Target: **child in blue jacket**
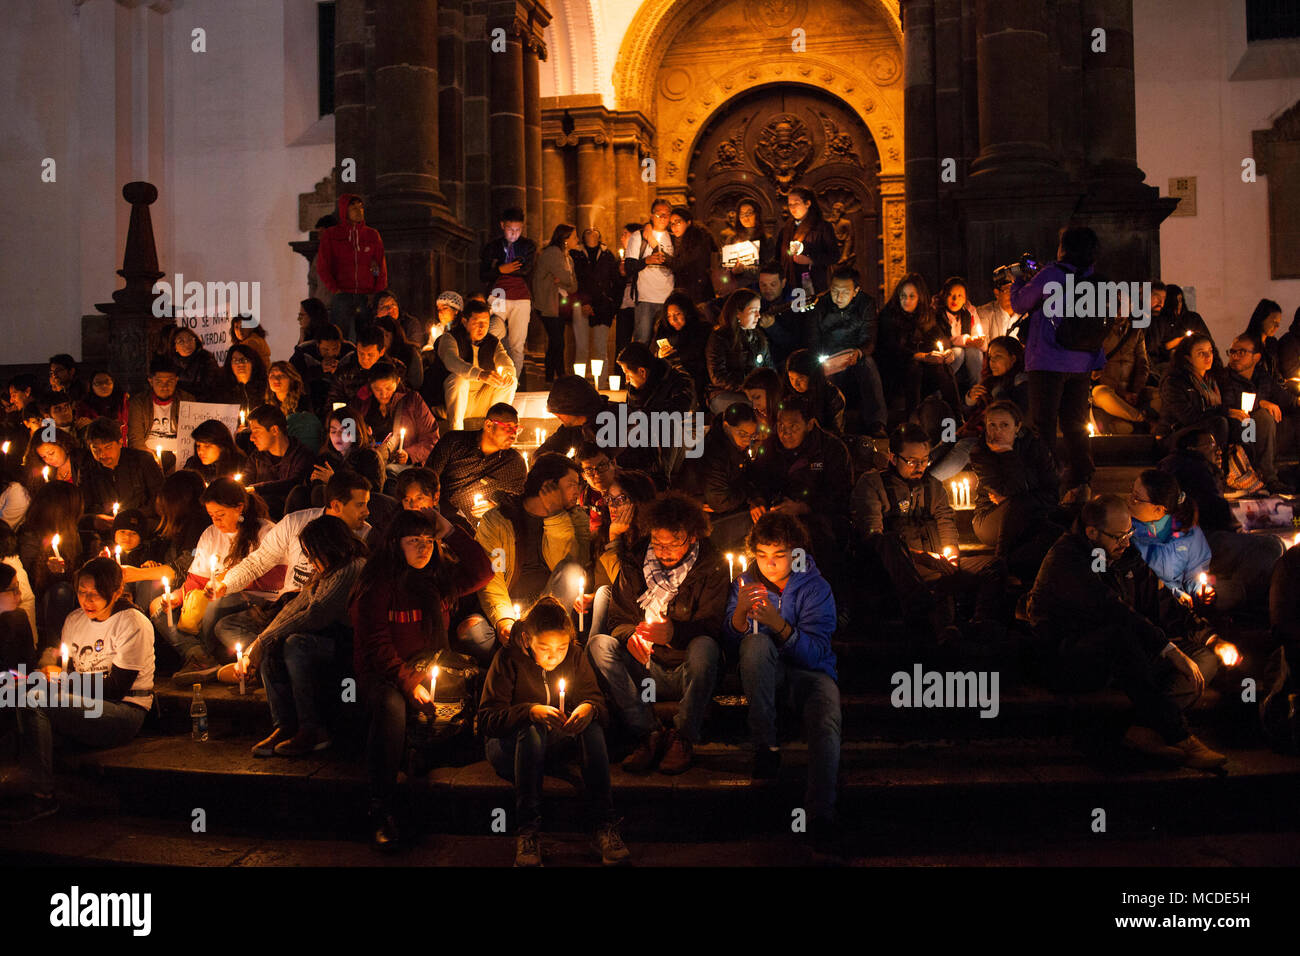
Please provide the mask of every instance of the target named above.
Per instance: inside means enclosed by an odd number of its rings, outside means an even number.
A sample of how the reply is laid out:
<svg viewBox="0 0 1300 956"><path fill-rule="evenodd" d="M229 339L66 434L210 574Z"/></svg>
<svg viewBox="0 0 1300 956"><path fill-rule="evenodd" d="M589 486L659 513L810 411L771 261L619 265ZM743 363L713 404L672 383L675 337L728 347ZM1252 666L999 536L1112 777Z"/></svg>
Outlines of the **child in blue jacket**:
<svg viewBox="0 0 1300 956"><path fill-rule="evenodd" d="M805 528L795 517L770 511L757 520L746 541L752 564L733 582L723 628L723 642L739 657L740 678L749 701L749 725L755 753L753 779L776 778L780 764L777 727L778 693L802 715L810 754L806 796L810 835L818 842L827 841L836 830L835 807L841 740L841 707L832 637L836 627L836 607L831 588L808 553L809 541Z"/></svg>
<svg viewBox="0 0 1300 956"><path fill-rule="evenodd" d="M1199 575L1208 569L1212 556L1208 540L1198 524L1195 500L1180 490L1177 479L1165 472L1149 468L1136 478L1128 503L1133 525L1134 543L1146 563L1161 581L1184 603L1190 603L1199 586Z"/></svg>

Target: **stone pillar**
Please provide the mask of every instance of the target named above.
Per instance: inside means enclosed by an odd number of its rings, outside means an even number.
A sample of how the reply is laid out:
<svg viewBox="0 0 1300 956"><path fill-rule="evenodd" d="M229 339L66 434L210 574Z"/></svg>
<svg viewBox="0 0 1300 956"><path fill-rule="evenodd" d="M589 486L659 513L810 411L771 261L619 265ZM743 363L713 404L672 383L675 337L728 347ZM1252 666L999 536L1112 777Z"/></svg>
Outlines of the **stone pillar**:
<svg viewBox="0 0 1300 956"><path fill-rule="evenodd" d="M611 218L609 204L611 189L606 161L605 136L597 134L597 136L580 140L577 150L577 226L580 231L593 227L601 230L603 236L608 234L608 223Z"/></svg>
<svg viewBox="0 0 1300 956"><path fill-rule="evenodd" d="M539 59L545 57L545 49L540 40L529 35L524 38L521 53L523 59L522 66L524 117L524 151L526 178L526 214L528 223L536 223L542 220L543 185L541 117Z"/></svg>
<svg viewBox="0 0 1300 956"><path fill-rule="evenodd" d="M357 178L355 183L339 182L340 191L361 193L368 196L374 185L374 172L368 160L368 143L365 58L366 54L365 0L337 0L335 18L335 112L336 169L341 169L345 159L355 161Z"/></svg>
<svg viewBox="0 0 1300 956"><path fill-rule="evenodd" d="M971 180L983 177L1004 178L1046 177L1059 181L1064 177L1050 149L1050 99L1043 93L1050 88L1050 61L1047 28L1046 0L976 0L977 50L979 78L979 113L980 153L971 166Z"/></svg>
<svg viewBox="0 0 1300 956"><path fill-rule="evenodd" d="M478 229L478 239L484 242L490 233L495 231L499 210L494 208L490 187L491 159L488 143L490 108L491 58L497 55L491 53L488 36L488 18L478 6L467 8L465 20L465 54L466 58L463 137L463 152L465 159L464 202L463 221ZM471 264L472 288L479 291L482 287L477 277L477 264Z"/></svg>
<svg viewBox="0 0 1300 956"><path fill-rule="evenodd" d="M906 191L906 211L905 234L907 271L916 271L934 282L938 271L938 209L939 169L936 133L934 19L933 0L905 0L902 10L904 34L905 80L904 102L905 108L904 163ZM889 253L889 234L891 218L886 208L884 212L886 295L891 293Z"/></svg>
<svg viewBox="0 0 1300 956"><path fill-rule="evenodd" d="M133 392L145 385L149 359L156 334L173 321L171 317L157 317L152 313L156 297L152 290L154 285L164 274L159 268L149 206L159 198L157 188L149 182L129 182L122 188L122 194L131 207L122 268L116 273L126 281L124 287L114 292L110 303L97 304L96 309L107 317L104 322L108 329L108 371L121 386ZM173 307L177 307L183 296L181 289L173 289Z"/></svg>
<svg viewBox="0 0 1300 956"><path fill-rule="evenodd" d="M508 23L490 22L490 30L505 29L504 39L493 38L487 57L489 72L489 140L491 199L493 222L502 210L514 206L527 209L527 190L524 101L523 55L519 30L512 16Z"/></svg>
<svg viewBox="0 0 1300 956"><path fill-rule="evenodd" d="M439 4L438 71L439 85L438 112L440 188L450 209L463 221L465 213L466 143L465 137L466 49L463 14L457 2Z"/></svg>
<svg viewBox="0 0 1300 956"><path fill-rule="evenodd" d="M1136 127L1132 12L1132 0L1083 0L1083 37L1086 44L1083 61L1084 144L1088 178L1140 183L1144 177L1136 162ZM1105 53L1092 53L1092 30L1104 29Z"/></svg>
<svg viewBox="0 0 1300 956"><path fill-rule="evenodd" d="M542 159L543 165L542 183L544 192L540 225L537 235L540 242L548 241L555 226L567 220L569 187L566 166L564 137L561 132L559 138L549 137L544 144Z"/></svg>

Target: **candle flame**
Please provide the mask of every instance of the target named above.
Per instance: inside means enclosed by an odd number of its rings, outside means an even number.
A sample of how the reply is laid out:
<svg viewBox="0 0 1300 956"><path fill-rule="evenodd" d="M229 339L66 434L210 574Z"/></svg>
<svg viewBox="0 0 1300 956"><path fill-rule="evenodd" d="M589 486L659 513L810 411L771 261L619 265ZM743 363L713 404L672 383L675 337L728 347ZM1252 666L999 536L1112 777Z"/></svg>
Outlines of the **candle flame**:
<svg viewBox="0 0 1300 956"><path fill-rule="evenodd" d="M1235 645L1227 642L1220 641L1215 644L1215 652L1225 667L1234 667L1240 660L1240 654Z"/></svg>
<svg viewBox="0 0 1300 956"><path fill-rule="evenodd" d="M1095 425L1090 421L1087 426L1087 429L1089 437L1095 437L1096 431Z"/></svg>
<svg viewBox="0 0 1300 956"><path fill-rule="evenodd" d="M565 693L566 683L562 677L558 682L558 688L561 694Z"/></svg>

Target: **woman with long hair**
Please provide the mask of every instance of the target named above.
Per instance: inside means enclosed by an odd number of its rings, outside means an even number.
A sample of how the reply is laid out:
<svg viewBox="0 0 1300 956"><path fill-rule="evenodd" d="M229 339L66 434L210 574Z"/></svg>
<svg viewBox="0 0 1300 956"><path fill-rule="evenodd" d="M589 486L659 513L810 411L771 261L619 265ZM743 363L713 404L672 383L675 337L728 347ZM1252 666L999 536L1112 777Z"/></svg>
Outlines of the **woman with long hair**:
<svg viewBox="0 0 1300 956"><path fill-rule="evenodd" d="M284 606L246 651L247 667L261 673L274 728L271 734L252 748L254 756L297 756L326 749L332 742L318 707L319 691L330 672L346 673L352 654L351 630L347 615L348 600L365 564L366 546L339 517L325 514L309 522L298 535L304 556L312 563L313 573L301 590ZM243 669L243 660L234 665Z"/></svg>
<svg viewBox="0 0 1300 956"><path fill-rule="evenodd" d="M8 823L27 823L58 811L54 790L53 758L55 746L67 740L95 748L119 746L136 736L153 702L154 638L148 619L133 605L123 588L121 568L110 558L99 557L84 563L73 576L78 608L70 613L61 628L60 642L68 647L69 686L78 692L65 695L51 693L47 703L20 708L18 716L26 791L24 803L4 814ZM50 647L44 663L55 663L60 659Z"/></svg>
<svg viewBox="0 0 1300 956"><path fill-rule="evenodd" d="M251 318L236 315L231 317L231 341L249 348L259 358L263 373L270 366L270 350L264 328Z"/></svg>
<svg viewBox="0 0 1300 956"><path fill-rule="evenodd" d="M57 428L51 441L47 439L47 431L42 427L32 434L24 462L27 472L26 480L29 491L33 493L46 481L43 469L49 467L49 481L61 481L81 485L93 462L92 457L83 445L69 432Z"/></svg>
<svg viewBox="0 0 1300 956"><path fill-rule="evenodd" d="M793 186L787 194L787 210L789 217L778 235L777 248L787 287L791 289L804 288L809 295L819 294L829 289L829 270L840 258L839 242L830 223L826 222L812 190L802 186Z"/></svg>
<svg viewBox="0 0 1300 956"><path fill-rule="evenodd" d="M322 427L320 420L308 407L303 378L296 368L288 361L276 361L271 364L267 378L268 386L265 398L266 403L278 408L285 414L287 422L287 434L310 449L321 443Z"/></svg>
<svg viewBox="0 0 1300 956"><path fill-rule="evenodd" d="M734 551L740 548L753 523L766 509L755 475L760 429L757 413L751 405L737 402L715 418L706 436L699 457L688 461L676 488L703 503L711 524L710 539L719 550Z"/></svg>
<svg viewBox="0 0 1300 956"><path fill-rule="evenodd" d="M299 330L297 346L301 347L318 340L321 334L331 323L328 307L319 299L314 297L310 297L300 301L300 307L296 319Z"/></svg>
<svg viewBox="0 0 1300 956"><path fill-rule="evenodd" d="M1209 428L1221 450L1227 447L1229 432L1228 412L1212 370L1216 356L1213 340L1208 334L1194 332L1181 340L1173 350L1170 366L1161 383L1160 390L1162 422L1170 434L1170 443L1176 445L1179 436L1188 430Z"/></svg>
<svg viewBox="0 0 1300 956"><path fill-rule="evenodd" d="M692 211L686 206L674 206L670 212L669 229L674 239L674 279L676 287L685 292L692 302L702 304L714 299L713 270L717 253L716 243L707 230L695 223Z"/></svg>
<svg viewBox="0 0 1300 956"><path fill-rule="evenodd" d="M898 281L879 315L876 346L873 356L880 372L885 395L900 397L895 407L902 408L902 397L909 369L914 363L914 343L916 327L925 323L924 316L933 311L931 295L923 277L917 273L910 273Z"/></svg>
<svg viewBox="0 0 1300 956"><path fill-rule="evenodd" d="M728 243L752 242L758 249L758 256L756 260L743 265L738 263L729 268L730 284L739 288L757 289L759 267L773 258L775 251L774 239L766 234L758 205L754 200L745 198L739 201L735 207L736 226L731 232Z"/></svg>
<svg viewBox="0 0 1300 956"><path fill-rule="evenodd" d="M306 482L295 487L286 498L285 514L312 506L316 490L324 487L338 470L350 470L367 478L373 489L381 489L384 483L387 454L383 445L373 447L372 434L363 415L350 405L343 405L328 412L325 417L324 436L316 455L316 461Z"/></svg>
<svg viewBox="0 0 1300 956"><path fill-rule="evenodd" d="M664 303L663 310L657 320L652 337L656 355L689 374L694 382L698 396L707 396L709 384L706 350L711 328L701 311L686 293L679 290L671 293Z"/></svg>
<svg viewBox="0 0 1300 956"><path fill-rule="evenodd" d="M121 424L124 440L127 434L128 404L128 395L125 389L121 388L109 372L101 370L95 373L91 381L91 388L82 403L83 408L89 411L91 418L105 417L117 420Z"/></svg>
<svg viewBox="0 0 1300 956"><path fill-rule="evenodd" d="M825 431L839 436L843 431L845 400L838 387L829 381L816 357L807 349L798 349L790 354L785 364L786 384L787 390L806 397L810 408Z"/></svg>
<svg viewBox="0 0 1300 956"><path fill-rule="evenodd" d="M238 404L246 415L263 403L267 389L267 368L262 363L259 353L243 343L231 347L213 389L212 401L225 404Z"/></svg>
<svg viewBox="0 0 1300 956"><path fill-rule="evenodd" d="M547 335L547 345L544 362L545 380L549 383L566 374L565 357L565 324L562 317L562 305L567 307L577 289L577 280L570 251L578 248L578 239L575 227L566 223L560 223L554 229L549 243L538 254L531 283L533 304L541 316Z"/></svg>
<svg viewBox="0 0 1300 956"><path fill-rule="evenodd" d="M1165 300L1160 313L1152 319L1148 332L1147 351L1154 370L1160 377L1175 361L1174 353L1189 333L1203 335L1210 339L1214 358L1213 367L1218 368L1221 362L1207 325L1199 314L1186 308L1184 292L1180 286L1171 284L1165 286Z"/></svg>
<svg viewBox="0 0 1300 956"><path fill-rule="evenodd" d="M186 328L178 328L173 335L169 351L169 355L179 374L177 390L189 392L200 402L211 400L220 378L220 370L215 356L203 346L196 332Z"/></svg>
<svg viewBox="0 0 1300 956"><path fill-rule="evenodd" d="M757 368L745 378L742 387L746 402L753 408L758 425L758 433L749 447L752 452L750 457L757 461L763 460L768 450L776 425L776 412L786 389L778 371L774 368Z"/></svg>
<svg viewBox="0 0 1300 956"><path fill-rule="evenodd" d="M910 417L918 417L923 402L934 396L952 410L959 410L961 401L956 378L956 368L963 356L963 351L953 346L950 329L931 306L923 310L917 307L908 350L909 354L904 383L907 411Z"/></svg>
<svg viewBox="0 0 1300 956"><path fill-rule="evenodd" d="M948 443L938 442L939 453L930 465L928 473L941 481L945 481L967 468L972 451L982 438L984 429L983 418L985 411L993 402L1011 400L1026 414L1028 409L1028 378L1024 365L1024 346L1012 336L998 336L988 343L988 362L979 382L970 389L964 401L965 422L957 433L957 441Z"/></svg>
<svg viewBox="0 0 1300 956"><path fill-rule="evenodd" d="M728 297L706 344L706 360L709 377L708 396L709 410L716 414L734 402L744 401L743 386L746 376L755 369L772 365L770 348L765 334L759 326L762 299L751 290L738 290Z"/></svg>
<svg viewBox="0 0 1300 956"><path fill-rule="evenodd" d="M968 387L979 380L984 366L984 350L986 343L982 327L976 335L978 321L974 308L968 300L966 280L959 276L952 276L944 282L934 304L934 310L939 323L947 332L953 348L961 351L954 372L958 377L960 386Z"/></svg>
<svg viewBox="0 0 1300 956"><path fill-rule="evenodd" d="M450 611L462 597L483 588L494 574L488 553L469 535L436 512L402 511L397 514L382 541L376 543L349 602L354 634L354 663L359 687L369 718L367 745L371 834L376 847L392 850L400 839L392 805L404 746L407 718L411 708L433 714L426 660L435 652L451 649Z"/></svg>
<svg viewBox="0 0 1300 956"><path fill-rule="evenodd" d="M19 552L37 599L37 621L41 636L52 641L62 628L64 620L76 604L70 570L79 566L87 555L78 526L83 510L83 499L79 486L66 481L52 481L38 487L33 495L25 520L19 532Z"/></svg>
<svg viewBox="0 0 1300 956"><path fill-rule="evenodd" d="M162 582L165 577L169 584L182 582L193 561L193 553L199 539L209 524L201 499L207 485L195 471L181 469L166 477L155 498L155 508L160 516L153 535L161 544L161 556L159 561L146 561L139 567L127 566L123 568L124 580L130 589L134 600L142 608L149 608L151 620L164 610L160 595L165 591Z"/></svg>
<svg viewBox="0 0 1300 956"><path fill-rule="evenodd" d="M1255 335L1262 347L1261 362L1269 375L1276 378L1280 376L1279 342L1277 337L1282 321L1282 308L1278 302L1263 297L1257 304L1248 323L1245 333Z"/></svg>
<svg viewBox="0 0 1300 956"><path fill-rule="evenodd" d="M219 420L209 419L202 422L191 431L194 452L184 463L184 469L197 473L206 482L247 472L247 458L236 444L227 426Z"/></svg>

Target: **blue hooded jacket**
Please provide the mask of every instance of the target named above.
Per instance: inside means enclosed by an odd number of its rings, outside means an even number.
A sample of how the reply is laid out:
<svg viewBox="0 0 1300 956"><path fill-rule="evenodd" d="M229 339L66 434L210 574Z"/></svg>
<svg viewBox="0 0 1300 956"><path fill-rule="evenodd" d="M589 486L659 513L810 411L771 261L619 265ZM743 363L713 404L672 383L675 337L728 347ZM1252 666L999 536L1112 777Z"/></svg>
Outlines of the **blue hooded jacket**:
<svg viewBox="0 0 1300 956"><path fill-rule="evenodd" d="M1176 594L1193 592L1197 585L1197 576L1208 567L1212 555L1207 539L1199 526L1183 529L1174 526L1172 516L1167 514L1157 522L1147 524L1133 519L1134 543L1146 563L1162 582Z"/></svg>
<svg viewBox="0 0 1300 956"><path fill-rule="evenodd" d="M756 580L766 584L769 593L780 614L794 629L790 637L778 645L780 658L789 666L824 672L837 681L836 657L832 647L832 636L838 623L834 596L828 583L820 574L812 557L806 556L806 570L792 572L783 591L778 591L758 573L756 566L732 582L722 632L722 644L736 654L744 635L733 630L731 623L737 604L742 577L747 584ZM767 633L767 629L760 626L760 633Z"/></svg>

